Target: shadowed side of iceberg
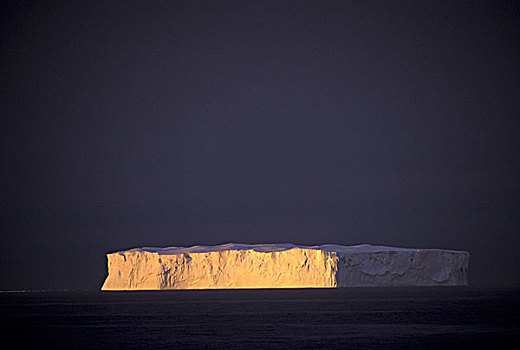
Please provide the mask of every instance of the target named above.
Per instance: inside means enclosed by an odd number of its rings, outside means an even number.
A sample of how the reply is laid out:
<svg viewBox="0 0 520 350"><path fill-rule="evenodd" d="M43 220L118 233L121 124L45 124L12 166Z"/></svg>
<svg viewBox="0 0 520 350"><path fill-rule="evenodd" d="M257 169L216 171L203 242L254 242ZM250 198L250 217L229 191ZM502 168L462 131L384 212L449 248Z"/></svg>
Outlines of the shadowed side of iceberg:
<svg viewBox="0 0 520 350"><path fill-rule="evenodd" d="M337 287L385 286L447 286L468 285L467 275L469 267L469 253L462 251L424 250L410 250L408 251L384 251L365 253L349 253L340 255L337 270Z"/></svg>

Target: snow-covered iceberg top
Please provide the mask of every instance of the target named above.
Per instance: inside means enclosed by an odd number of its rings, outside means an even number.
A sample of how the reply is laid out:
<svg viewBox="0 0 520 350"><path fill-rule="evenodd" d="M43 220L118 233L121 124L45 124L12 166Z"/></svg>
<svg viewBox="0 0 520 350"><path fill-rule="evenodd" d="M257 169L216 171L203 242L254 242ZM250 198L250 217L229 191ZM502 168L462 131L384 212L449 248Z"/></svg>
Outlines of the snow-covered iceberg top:
<svg viewBox="0 0 520 350"><path fill-rule="evenodd" d="M331 244L309 246L301 245L296 245L291 243L269 244L250 244L229 243L215 246L196 245L189 247L167 247L163 248L155 247L143 247L114 252L114 253L143 252L156 253L160 255L172 255L229 251L251 250L257 252L265 253L280 252L295 249L318 250L340 253L369 253L390 251L399 252L397 251L410 252L437 251L452 252L456 252L460 253L461 251L441 249L429 249L407 248L385 246L365 244L350 246Z"/></svg>

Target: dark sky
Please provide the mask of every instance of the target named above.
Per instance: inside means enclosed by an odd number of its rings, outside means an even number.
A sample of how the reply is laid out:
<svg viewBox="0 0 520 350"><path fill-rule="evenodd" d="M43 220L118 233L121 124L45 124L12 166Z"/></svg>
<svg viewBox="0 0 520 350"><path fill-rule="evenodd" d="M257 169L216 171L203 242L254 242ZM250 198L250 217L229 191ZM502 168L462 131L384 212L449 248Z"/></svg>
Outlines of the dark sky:
<svg viewBox="0 0 520 350"><path fill-rule="evenodd" d="M0 230L0 289L99 288L106 274L106 252L140 246L184 246L198 244L290 242L300 244L378 244L410 247L464 249L472 254L470 277L473 283L520 283L520 3L503 1L300 1L296 2L244 1L228 2L4 1L0 13Z"/></svg>

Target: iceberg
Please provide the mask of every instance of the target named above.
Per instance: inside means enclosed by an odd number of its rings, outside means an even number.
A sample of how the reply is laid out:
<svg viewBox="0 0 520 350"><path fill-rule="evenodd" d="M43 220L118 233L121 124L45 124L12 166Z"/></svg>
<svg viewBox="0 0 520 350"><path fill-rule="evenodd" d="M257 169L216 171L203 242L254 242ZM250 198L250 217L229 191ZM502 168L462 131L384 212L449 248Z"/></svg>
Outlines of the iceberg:
<svg viewBox="0 0 520 350"><path fill-rule="evenodd" d="M203 246L156 248L146 247L108 253L108 275L101 289L105 291L132 290L211 289L272 288L323 288L385 286L452 286L468 284L469 253L465 251L401 248L363 244L354 246L332 245L308 246L289 244L240 244L231 243L215 246Z"/></svg>

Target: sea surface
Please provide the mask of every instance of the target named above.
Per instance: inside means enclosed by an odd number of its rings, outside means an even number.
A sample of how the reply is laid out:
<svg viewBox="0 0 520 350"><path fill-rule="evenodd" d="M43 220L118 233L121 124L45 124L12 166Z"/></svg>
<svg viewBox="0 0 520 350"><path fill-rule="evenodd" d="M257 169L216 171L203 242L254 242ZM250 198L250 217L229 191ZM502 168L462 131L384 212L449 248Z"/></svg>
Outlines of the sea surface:
<svg viewBox="0 0 520 350"><path fill-rule="evenodd" d="M464 349L520 349L520 288L486 287L427 287L399 288L384 288L249 290L224 290L133 292L66 291L60 292L0 292L1 337L4 349L32 348L37 349Z"/></svg>

